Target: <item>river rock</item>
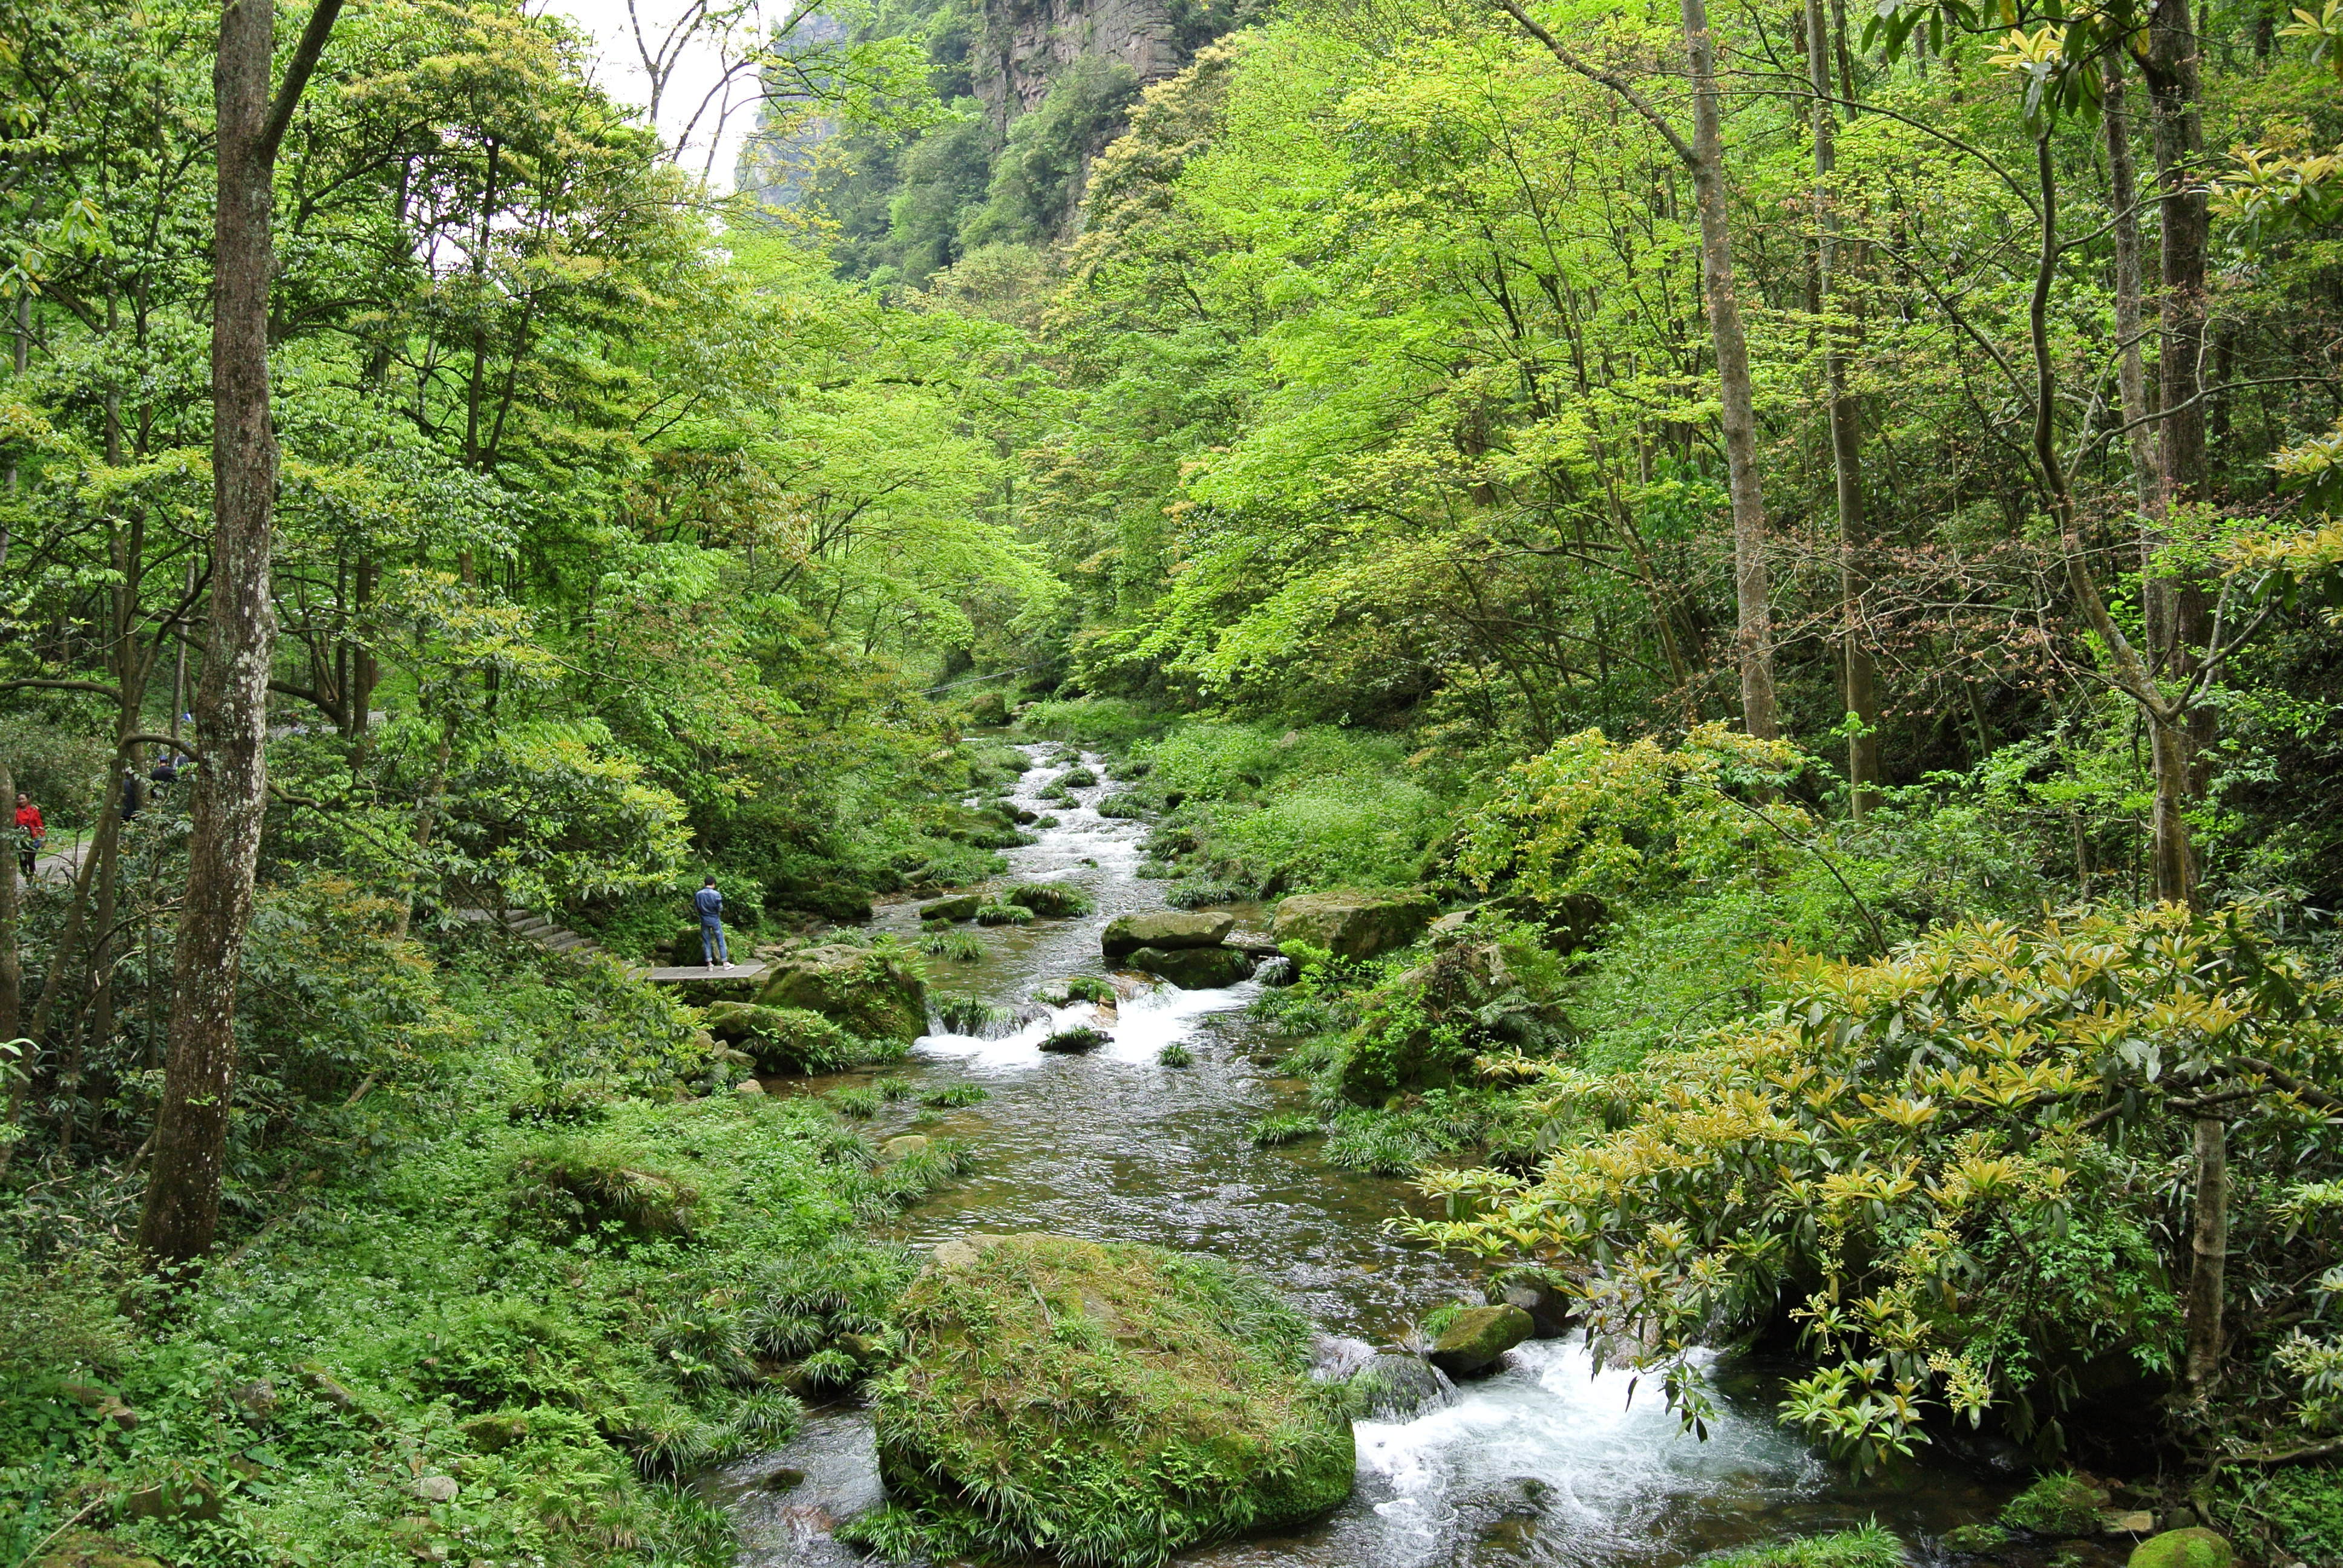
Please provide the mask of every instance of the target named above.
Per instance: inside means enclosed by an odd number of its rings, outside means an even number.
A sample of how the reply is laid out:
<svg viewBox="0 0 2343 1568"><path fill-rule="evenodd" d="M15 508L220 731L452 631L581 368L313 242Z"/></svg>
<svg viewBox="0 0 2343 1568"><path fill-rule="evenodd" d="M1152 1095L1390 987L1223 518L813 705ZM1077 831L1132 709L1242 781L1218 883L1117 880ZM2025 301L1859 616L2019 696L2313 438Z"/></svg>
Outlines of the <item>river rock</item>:
<svg viewBox="0 0 2343 1568"><path fill-rule="evenodd" d="M926 987L920 976L907 964L874 950L841 943L809 948L774 961L773 972L756 1000L763 1006L801 1008L820 1014L849 1031L872 1040L895 1039L910 1044L927 1030Z"/></svg>
<svg viewBox="0 0 2343 1568"><path fill-rule="evenodd" d="M970 893L947 897L919 905L918 914L922 920L962 921L973 918L984 900L980 895Z"/></svg>
<svg viewBox="0 0 2343 1568"><path fill-rule="evenodd" d="M1238 950L1222 947L1184 948L1167 950L1146 946L1127 954L1121 961L1137 970L1158 976L1182 990L1218 989L1236 984L1251 975L1254 960Z"/></svg>
<svg viewBox="0 0 2343 1568"><path fill-rule="evenodd" d="M1458 1313L1438 1337L1427 1359L1433 1366L1454 1378L1467 1377L1494 1367L1507 1351L1532 1336L1534 1326L1530 1314L1518 1306L1504 1304L1465 1309Z"/></svg>
<svg viewBox="0 0 2343 1568"><path fill-rule="evenodd" d="M1120 916L1106 925L1101 936L1101 952L1109 959L1119 959L1145 947L1166 950L1219 946L1234 925L1234 916L1228 914L1165 910Z"/></svg>
<svg viewBox="0 0 2343 1568"><path fill-rule="evenodd" d="M2219 1533L2207 1528L2194 1527L2164 1532L2139 1543L2129 1555L2128 1568L2229 1568L2237 1556L2229 1542Z"/></svg>
<svg viewBox="0 0 2343 1568"><path fill-rule="evenodd" d="M730 1046L736 1046L762 1073L797 1074L832 1070L862 1055L850 1030L819 1012L801 1007L769 1006L759 1003L719 1001L709 1004L704 1015L709 1034Z"/></svg>
<svg viewBox="0 0 2343 1568"><path fill-rule="evenodd" d="M913 1155L926 1153L931 1143L926 1136L916 1134L905 1134L887 1140L881 1146L881 1159L883 1163L893 1163Z"/></svg>
<svg viewBox="0 0 2343 1568"><path fill-rule="evenodd" d="M1251 1531L1292 1526L1325 1513L1350 1493L1355 1458L1350 1424L1312 1379L1310 1324L1258 1279L1206 1256L1045 1234L978 1235L946 1243L900 1300L900 1360L876 1386L875 1423L880 1473L894 1501L951 1536L976 1526L990 1558L1041 1555L1062 1562L1128 1561L1134 1541L1163 1554Z"/></svg>
<svg viewBox="0 0 2343 1568"><path fill-rule="evenodd" d="M444 1504L453 1503L459 1493L460 1488L456 1479L446 1475L426 1475L415 1479L411 1489L417 1497L427 1503Z"/></svg>
<svg viewBox="0 0 2343 1568"><path fill-rule="evenodd" d="M768 1093L760 1081L751 1076L735 1085L735 1095L743 1100L763 1099Z"/></svg>
<svg viewBox="0 0 2343 1568"><path fill-rule="evenodd" d="M1518 1307L1529 1316L1532 1323L1531 1337L1544 1340L1566 1337L1574 1329L1570 1300L1553 1282L1525 1273L1501 1280L1491 1288L1492 1303Z"/></svg>
<svg viewBox="0 0 2343 1568"><path fill-rule="evenodd" d="M1280 942L1298 941L1332 952L1337 958L1356 960L1409 945L1423 932L1438 910L1434 900L1422 893L1342 890L1289 896L1279 904L1271 933Z"/></svg>
<svg viewBox="0 0 2343 1568"><path fill-rule="evenodd" d="M1374 1356L1348 1380L1353 1408L1374 1421L1404 1422L1445 1401L1453 1392L1453 1385L1424 1361L1411 1354L1385 1352Z"/></svg>

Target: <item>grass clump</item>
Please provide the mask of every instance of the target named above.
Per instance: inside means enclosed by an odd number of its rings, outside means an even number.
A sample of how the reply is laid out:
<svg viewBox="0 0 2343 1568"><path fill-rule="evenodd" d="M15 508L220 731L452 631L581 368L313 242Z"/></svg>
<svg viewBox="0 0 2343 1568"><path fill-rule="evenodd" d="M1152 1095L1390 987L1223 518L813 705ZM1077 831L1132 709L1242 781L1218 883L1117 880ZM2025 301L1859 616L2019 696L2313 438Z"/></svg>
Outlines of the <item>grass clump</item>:
<svg viewBox="0 0 2343 1568"><path fill-rule="evenodd" d="M1099 781L1098 775L1091 769L1085 766L1076 765L1055 781L1060 786L1068 789L1095 786Z"/></svg>
<svg viewBox="0 0 2343 1568"><path fill-rule="evenodd" d="M1330 1164L1386 1178L1411 1174L1433 1151L1416 1131L1400 1120L1370 1114L1344 1116L1328 1137L1322 1150Z"/></svg>
<svg viewBox="0 0 2343 1568"><path fill-rule="evenodd" d="M974 918L980 925L989 926L1010 925L1022 926L1031 923L1035 917L1033 911L1020 905L1004 903L991 903L980 908Z"/></svg>
<svg viewBox="0 0 2343 1568"><path fill-rule="evenodd" d="M982 940L970 931L945 926L933 930L924 928L917 947L922 953L959 962L979 962L986 955Z"/></svg>
<svg viewBox="0 0 2343 1568"><path fill-rule="evenodd" d="M1004 905L1024 908L1033 915L1051 918L1066 918L1087 914L1093 905L1089 894L1072 884L1061 882L1023 883L1001 894L999 901Z"/></svg>
<svg viewBox="0 0 2343 1568"><path fill-rule="evenodd" d="M1117 819L1137 819L1144 817L1150 809L1146 800L1135 790L1124 789L1107 795L1092 808L1100 817Z"/></svg>
<svg viewBox="0 0 2343 1568"><path fill-rule="evenodd" d="M1175 1040L1167 1043L1161 1049L1157 1059L1160 1064L1170 1067L1182 1068L1192 1065L1194 1059L1192 1052L1182 1043Z"/></svg>
<svg viewBox="0 0 2343 1568"><path fill-rule="evenodd" d="M1259 1281L1210 1259L1035 1234L947 1242L900 1302L901 1362L874 1385L880 1468L894 1503L849 1526L841 1537L891 1556L1014 1558L1041 1554L1099 1568L1154 1568L1174 1551L1314 1517L1350 1492L1355 1452L1336 1391L1310 1378L1311 1325Z"/></svg>
<svg viewBox="0 0 2343 1568"><path fill-rule="evenodd" d="M1873 1522L1856 1528L1772 1545L1741 1548L1697 1559L1697 1568L1901 1568L1906 1560L1903 1543L1896 1535Z"/></svg>
<svg viewBox="0 0 2343 1568"><path fill-rule="evenodd" d="M963 1081L921 1091L917 1097L921 1105L932 1110L949 1109L976 1104L989 1099L989 1091L980 1084Z"/></svg>
<svg viewBox="0 0 2343 1568"><path fill-rule="evenodd" d="M1110 1041L1112 1036L1105 1032L1087 1026L1077 1026L1053 1032L1040 1042L1040 1049L1045 1052L1061 1053L1081 1053L1089 1051Z"/></svg>
<svg viewBox="0 0 2343 1568"><path fill-rule="evenodd" d="M880 1101L877 1090L865 1086L851 1086L830 1091L821 1098L840 1115L866 1121L875 1115L880 1108Z"/></svg>
<svg viewBox="0 0 2343 1568"><path fill-rule="evenodd" d="M1286 1146L1317 1133L1322 1126L1316 1118L1300 1112L1272 1116L1254 1121L1248 1135L1254 1146L1264 1148Z"/></svg>
<svg viewBox="0 0 2343 1568"><path fill-rule="evenodd" d="M1111 980L1101 976L1073 976L1050 984L1034 992L1035 999L1051 1006L1066 1006L1077 1001L1096 1004L1112 1004L1118 1000L1118 994Z"/></svg>

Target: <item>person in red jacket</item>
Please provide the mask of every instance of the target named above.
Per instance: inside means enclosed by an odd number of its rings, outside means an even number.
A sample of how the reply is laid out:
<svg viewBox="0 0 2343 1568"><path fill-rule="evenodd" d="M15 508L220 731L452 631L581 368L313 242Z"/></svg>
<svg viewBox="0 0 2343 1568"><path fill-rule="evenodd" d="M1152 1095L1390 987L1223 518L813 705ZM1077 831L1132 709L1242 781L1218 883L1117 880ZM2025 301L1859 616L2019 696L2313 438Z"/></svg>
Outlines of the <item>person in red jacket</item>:
<svg viewBox="0 0 2343 1568"><path fill-rule="evenodd" d="M16 795L15 822L19 833L18 860L23 877L28 881L34 879L38 853L45 837L45 821L39 809L25 793Z"/></svg>

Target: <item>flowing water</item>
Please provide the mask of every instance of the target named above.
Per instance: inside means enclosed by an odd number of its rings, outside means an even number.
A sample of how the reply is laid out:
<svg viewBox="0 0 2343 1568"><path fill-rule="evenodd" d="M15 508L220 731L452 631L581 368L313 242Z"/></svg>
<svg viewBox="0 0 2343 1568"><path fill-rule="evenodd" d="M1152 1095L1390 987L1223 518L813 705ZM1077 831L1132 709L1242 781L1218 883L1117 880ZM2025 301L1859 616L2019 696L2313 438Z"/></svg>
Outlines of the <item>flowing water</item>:
<svg viewBox="0 0 2343 1568"><path fill-rule="evenodd" d="M1042 1054L1037 1042L1054 1028L1096 1019L1090 1008L1035 1008L1031 993L1051 979L1101 972L1099 930L1116 914L1161 907L1161 884L1138 878L1144 829L1092 809L1112 784L1080 789L1072 809L1039 798L1071 764L1041 745L1015 795L1019 806L1060 819L1035 844L1008 851L1010 881L1065 879L1091 894L1094 910L1080 919L978 930L987 951L980 962L930 961L934 990L1024 1009L1030 1017L980 1036L930 1034L894 1072L925 1083L973 1080L990 1098L920 1130L961 1141L976 1157L971 1173L901 1219L904 1239L925 1245L966 1231L1049 1231L1206 1251L1247 1264L1279 1284L1325 1328L1334 1354L1397 1342L1412 1322L1447 1301L1481 1299L1476 1284L1453 1260L1393 1241L1381 1226L1410 1197L1403 1184L1330 1167L1310 1144L1262 1151L1247 1139L1254 1120L1302 1105L1304 1085L1277 1073L1279 1048L1247 1014L1259 982L1192 993L1161 987L1122 999L1107 1044L1084 1056ZM1410 1420L1358 1423L1359 1483L1349 1503L1305 1532L1203 1548L1180 1561L1212 1568L1487 1568L1520 1564L1668 1568L1720 1547L1808 1534L1877 1518L1920 1551L1947 1526L1988 1516L2011 1484L1949 1466L1910 1467L1889 1483L1855 1483L1773 1422L1777 1389L1765 1369L1736 1364L1714 1369L1729 1399L1704 1442L1681 1431L1650 1387L1635 1392L1626 1372L1596 1370L1575 1342L1531 1342L1512 1353L1504 1369ZM740 1527L743 1568L853 1562L826 1531L880 1499L868 1415L844 1407L817 1413L784 1450L730 1468L712 1483ZM881 911L878 925L915 937L918 914L908 903ZM1189 1068L1159 1065L1158 1051L1176 1040L1193 1053ZM820 1091L843 1080L771 1084L778 1092Z"/></svg>

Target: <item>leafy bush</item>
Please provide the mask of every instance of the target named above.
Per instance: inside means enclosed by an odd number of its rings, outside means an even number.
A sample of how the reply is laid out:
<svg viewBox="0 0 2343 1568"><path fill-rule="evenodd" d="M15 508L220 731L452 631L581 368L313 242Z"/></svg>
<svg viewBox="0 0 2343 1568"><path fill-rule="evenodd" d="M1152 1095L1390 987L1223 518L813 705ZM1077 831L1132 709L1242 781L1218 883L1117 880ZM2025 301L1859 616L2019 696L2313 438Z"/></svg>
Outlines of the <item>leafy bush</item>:
<svg viewBox="0 0 2343 1568"><path fill-rule="evenodd" d="M687 1180L661 1168L642 1150L601 1138L546 1138L518 1151L512 1161L511 1182L515 1211L569 1235L614 1231L631 1237L690 1236L699 1225L703 1194Z"/></svg>
<svg viewBox="0 0 2343 1568"><path fill-rule="evenodd" d="M1088 749L1121 749L1169 726L1170 717L1143 704L1117 699L1090 698L1072 700L1035 702L1018 717L1018 729L1032 737L1064 741Z"/></svg>
<svg viewBox="0 0 2343 1568"><path fill-rule="evenodd" d="M1423 1239L1563 1270L1598 1342L1631 1346L1637 1364L1663 1370L1671 1399L1693 1421L1710 1408L1685 1347L1771 1323L1785 1280L1808 1293L1792 1305L1823 1365L1791 1389L1785 1415L1862 1466L1926 1441L1917 1421L1925 1399L1976 1423L1990 1411L2018 1436L2035 1436L2077 1398L2083 1368L2101 1388L2171 1375L2180 1327L2173 1283L2188 1272L2162 1198L2173 1162L2187 1159L2190 1096L2234 1084L2232 1159L2315 1179L2343 1169L2343 1144L2295 1091L2343 1066L2343 984L2312 978L2297 956L2266 952L2241 912L2206 917L2171 909L2017 928L1990 922L1942 930L1871 965L1785 956L1775 977L1785 1000L1753 1022L1613 1075L1513 1055L1487 1066L1531 1084L1524 1098L1562 1141L1534 1180L1483 1171L1486 1212L1468 1220L1403 1222ZM2240 1186L2228 1269L2283 1301L2338 1252L2330 1229L2290 1231L2274 1211L2287 1189ZM2247 1363L2227 1375L2276 1389L2283 1368Z"/></svg>

